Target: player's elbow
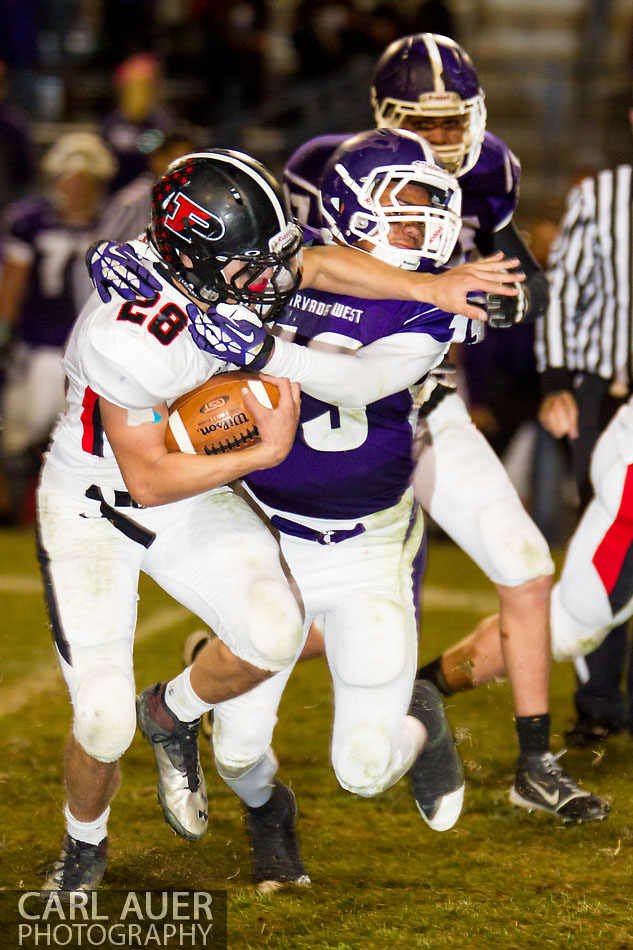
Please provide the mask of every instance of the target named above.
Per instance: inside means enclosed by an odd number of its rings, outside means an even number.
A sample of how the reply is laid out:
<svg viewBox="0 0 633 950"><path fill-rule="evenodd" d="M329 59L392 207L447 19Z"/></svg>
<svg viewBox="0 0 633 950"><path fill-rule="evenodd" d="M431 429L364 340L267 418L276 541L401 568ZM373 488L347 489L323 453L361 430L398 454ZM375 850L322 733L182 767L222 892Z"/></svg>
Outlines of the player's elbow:
<svg viewBox="0 0 633 950"><path fill-rule="evenodd" d="M124 473L124 479L127 490L136 503L140 506L146 508L158 506L174 500L173 497L167 497L165 493L165 487L158 478L142 473L135 473L131 475Z"/></svg>

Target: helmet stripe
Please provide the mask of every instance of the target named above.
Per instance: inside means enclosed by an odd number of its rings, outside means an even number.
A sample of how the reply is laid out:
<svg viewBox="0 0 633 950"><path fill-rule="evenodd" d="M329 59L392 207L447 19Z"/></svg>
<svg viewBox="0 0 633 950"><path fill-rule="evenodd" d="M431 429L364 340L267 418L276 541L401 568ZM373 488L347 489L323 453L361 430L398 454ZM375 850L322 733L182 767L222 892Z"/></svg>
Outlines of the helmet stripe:
<svg viewBox="0 0 633 950"><path fill-rule="evenodd" d="M424 36L428 51L430 63L433 71L434 87L435 92L442 93L446 91L444 82L442 76L443 76L444 68L439 48L436 42L433 34L427 32Z"/></svg>
<svg viewBox="0 0 633 950"><path fill-rule="evenodd" d="M178 162L188 159L204 158L211 159L233 165L246 173L258 184L268 197L279 221L279 229L282 230L288 222L283 206L274 191L264 177L245 160L251 160L247 154L236 151L231 151L226 154L211 150L206 152L198 152L189 154L180 158Z"/></svg>

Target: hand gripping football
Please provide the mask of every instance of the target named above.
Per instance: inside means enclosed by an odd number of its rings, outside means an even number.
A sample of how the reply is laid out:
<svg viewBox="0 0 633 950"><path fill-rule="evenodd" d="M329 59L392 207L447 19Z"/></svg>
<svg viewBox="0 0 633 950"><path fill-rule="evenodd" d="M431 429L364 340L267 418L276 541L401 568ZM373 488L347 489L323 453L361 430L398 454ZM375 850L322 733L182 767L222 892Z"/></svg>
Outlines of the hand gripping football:
<svg viewBox="0 0 633 950"><path fill-rule="evenodd" d="M244 371L233 371L215 375L200 386L175 400L169 411L168 427L166 433L166 446L169 451L179 451L190 454L203 454L212 455L244 449L255 444L259 439L258 430L249 412L245 407L241 391L243 387L248 386L262 405L274 408L278 405L279 392L276 386L264 381L255 373Z"/></svg>

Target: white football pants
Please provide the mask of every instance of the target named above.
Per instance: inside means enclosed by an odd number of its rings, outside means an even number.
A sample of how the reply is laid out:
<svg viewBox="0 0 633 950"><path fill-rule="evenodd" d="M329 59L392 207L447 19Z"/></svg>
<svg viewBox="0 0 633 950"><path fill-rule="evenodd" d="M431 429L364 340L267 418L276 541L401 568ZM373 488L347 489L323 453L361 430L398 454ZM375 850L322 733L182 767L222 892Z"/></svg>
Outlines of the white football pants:
<svg viewBox="0 0 633 950"><path fill-rule="evenodd" d="M618 411L597 442L591 459L591 478L595 494L572 537L566 555L561 576L552 593L552 646L554 658L558 660L573 659L593 651L605 638L608 632L633 615L633 398Z"/></svg>
<svg viewBox="0 0 633 950"><path fill-rule="evenodd" d="M39 554L56 645L74 708L74 732L81 745L95 758L113 762L130 744L135 728L135 692L132 653L137 611L139 571L145 572L176 600L197 615L218 634L235 655L263 669L277 671L292 662L301 644L302 614L281 567L278 544L268 528L240 497L225 488L166 505L143 509L114 507L115 516L137 539L128 536L102 515L100 502L83 496L86 487L46 462L38 491L38 528ZM104 497L112 502L111 493L104 489Z"/></svg>
<svg viewBox="0 0 633 950"><path fill-rule="evenodd" d="M342 787L362 796L374 796L396 782L412 765L420 746L407 721L416 669L418 634L416 606L422 564L423 516L409 488L397 506L351 522L328 522L277 512L284 517L320 530L352 528L361 520L366 532L338 543L324 544L284 534L279 535L282 553L298 586L305 610L305 636L315 615L323 615L326 651L334 688L334 720L331 753L335 773ZM218 772L239 796L240 780L268 756L279 702L290 673L288 668L240 697L215 706L213 740ZM270 768L265 768L266 780L270 781ZM266 507L266 515L277 513Z"/></svg>
<svg viewBox="0 0 633 950"><path fill-rule="evenodd" d="M417 462L412 481L416 497L433 519L472 559L495 584L515 586L554 572L554 565L545 539L527 513L503 465L485 438L472 422L462 398L456 394L449 394L426 417L419 420L415 442Z"/></svg>

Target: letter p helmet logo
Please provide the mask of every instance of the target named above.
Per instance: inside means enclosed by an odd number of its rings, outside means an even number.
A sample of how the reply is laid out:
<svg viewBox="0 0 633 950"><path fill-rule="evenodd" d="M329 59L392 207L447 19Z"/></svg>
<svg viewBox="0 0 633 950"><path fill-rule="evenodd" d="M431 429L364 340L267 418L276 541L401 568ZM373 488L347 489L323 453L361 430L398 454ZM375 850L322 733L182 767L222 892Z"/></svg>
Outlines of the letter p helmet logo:
<svg viewBox="0 0 633 950"><path fill-rule="evenodd" d="M221 239L226 231L223 221L218 217L192 200L179 191L173 198L168 216L164 218L164 226L191 244L192 239L191 232L206 240L215 241Z"/></svg>

